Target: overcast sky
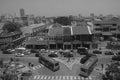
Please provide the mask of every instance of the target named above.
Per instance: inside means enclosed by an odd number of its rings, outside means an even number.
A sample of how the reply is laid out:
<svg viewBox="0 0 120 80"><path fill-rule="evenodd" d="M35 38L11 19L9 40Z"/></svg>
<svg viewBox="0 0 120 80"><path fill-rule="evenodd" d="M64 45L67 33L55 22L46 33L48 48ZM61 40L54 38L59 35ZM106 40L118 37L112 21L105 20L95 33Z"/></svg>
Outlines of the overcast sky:
<svg viewBox="0 0 120 80"><path fill-rule="evenodd" d="M37 17L37 15L44 16L55 16L62 15L60 16L65 15L78 15L79 13L83 15L89 15L91 13L95 13L96 15L101 14L105 15L110 14L119 15L120 13L120 0L0 0L0 15L5 13L9 13L12 14L12 15L16 13L19 17L19 10L20 8L24 8L25 9L25 13L28 14L35 14Z"/></svg>

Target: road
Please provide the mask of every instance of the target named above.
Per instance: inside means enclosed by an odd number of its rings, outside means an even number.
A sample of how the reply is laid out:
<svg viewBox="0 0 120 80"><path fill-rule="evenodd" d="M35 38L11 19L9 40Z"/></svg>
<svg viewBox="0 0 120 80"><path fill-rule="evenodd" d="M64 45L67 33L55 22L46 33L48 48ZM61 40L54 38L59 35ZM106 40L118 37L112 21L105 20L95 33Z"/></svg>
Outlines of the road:
<svg viewBox="0 0 120 80"><path fill-rule="evenodd" d="M30 56L26 55L28 56L20 57L15 57L18 59L22 62L26 64L28 64L30 62L34 63L34 67L31 68L31 69L33 72L34 73L32 77L31 76L31 80L52 80L56 79L65 80L94 80L98 79L99 76L100 78L99 70L96 69L101 67L101 64L106 64L110 62L111 61L111 57L113 56L104 56L98 55L99 60L98 63L97 67L96 67L90 76L91 77L86 78L86 79L80 76L78 76L80 68L80 65L79 64L75 64L79 62L79 60L76 61L74 65L73 64L71 71L65 64L61 63L60 64L60 70L56 71L57 72L52 72L52 71L45 67L41 64L38 62L38 58L33 56L34 55ZM11 59L9 58L14 57L14 55L8 54L0 54L0 58L4 58L6 60Z"/></svg>

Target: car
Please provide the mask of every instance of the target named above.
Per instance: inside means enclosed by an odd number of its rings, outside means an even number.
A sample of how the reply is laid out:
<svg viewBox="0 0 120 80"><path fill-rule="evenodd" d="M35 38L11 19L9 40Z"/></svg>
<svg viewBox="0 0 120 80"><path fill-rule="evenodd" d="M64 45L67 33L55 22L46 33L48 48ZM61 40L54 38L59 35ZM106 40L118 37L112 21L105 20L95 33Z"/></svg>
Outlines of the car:
<svg viewBox="0 0 120 80"><path fill-rule="evenodd" d="M92 56L96 56L97 55L89 54L81 58L80 63L83 64Z"/></svg>
<svg viewBox="0 0 120 80"><path fill-rule="evenodd" d="M39 57L40 55L40 53L35 53L35 57Z"/></svg>
<svg viewBox="0 0 120 80"><path fill-rule="evenodd" d="M3 52L2 50L3 54L11 54L13 53L9 50L3 50Z"/></svg>
<svg viewBox="0 0 120 80"><path fill-rule="evenodd" d="M16 53L16 55L15 53L16 57L23 57L25 55L22 53Z"/></svg>
<svg viewBox="0 0 120 80"><path fill-rule="evenodd" d="M111 51L105 51L105 55L113 55L115 54Z"/></svg>
<svg viewBox="0 0 120 80"><path fill-rule="evenodd" d="M39 53L39 51L35 49L31 49L30 52L31 53Z"/></svg>
<svg viewBox="0 0 120 80"><path fill-rule="evenodd" d="M102 54L102 51L98 50L93 50L93 54Z"/></svg>
<svg viewBox="0 0 120 80"><path fill-rule="evenodd" d="M27 50L22 53L25 55L30 55L31 54L29 50L28 52Z"/></svg>
<svg viewBox="0 0 120 80"><path fill-rule="evenodd" d="M118 56L113 56L112 59L114 61L120 61L120 55L116 55Z"/></svg>
<svg viewBox="0 0 120 80"><path fill-rule="evenodd" d="M51 57L59 57L57 56L59 55L52 53L47 56Z"/></svg>

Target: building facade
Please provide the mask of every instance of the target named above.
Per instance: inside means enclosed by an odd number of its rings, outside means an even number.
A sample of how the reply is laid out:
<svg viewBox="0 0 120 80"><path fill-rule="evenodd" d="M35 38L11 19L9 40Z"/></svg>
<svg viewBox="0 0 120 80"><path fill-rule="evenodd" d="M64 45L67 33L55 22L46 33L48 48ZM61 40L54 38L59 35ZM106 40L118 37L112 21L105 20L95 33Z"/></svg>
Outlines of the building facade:
<svg viewBox="0 0 120 80"><path fill-rule="evenodd" d="M22 42L26 39L24 38L26 37L22 36L22 32L19 32L15 31L17 32L5 33L4 32L0 34L0 49L4 50L10 48L14 48L20 45L21 43L22 45Z"/></svg>
<svg viewBox="0 0 120 80"><path fill-rule="evenodd" d="M114 21L109 20L105 21L94 21L93 24L93 30L94 38L102 37L105 39L103 40L108 40L112 37L120 38L120 26L118 21Z"/></svg>

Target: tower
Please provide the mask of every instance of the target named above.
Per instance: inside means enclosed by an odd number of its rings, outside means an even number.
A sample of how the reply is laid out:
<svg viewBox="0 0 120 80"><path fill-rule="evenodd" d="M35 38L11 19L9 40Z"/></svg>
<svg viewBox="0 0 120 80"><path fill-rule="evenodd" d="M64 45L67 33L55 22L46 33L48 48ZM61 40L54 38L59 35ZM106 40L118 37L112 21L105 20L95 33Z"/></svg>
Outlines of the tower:
<svg viewBox="0 0 120 80"><path fill-rule="evenodd" d="M20 17L24 17L25 16L25 12L23 8L21 8L20 11Z"/></svg>

